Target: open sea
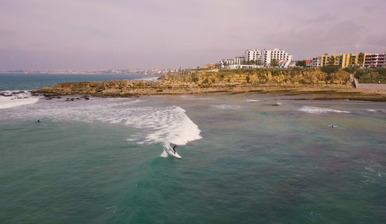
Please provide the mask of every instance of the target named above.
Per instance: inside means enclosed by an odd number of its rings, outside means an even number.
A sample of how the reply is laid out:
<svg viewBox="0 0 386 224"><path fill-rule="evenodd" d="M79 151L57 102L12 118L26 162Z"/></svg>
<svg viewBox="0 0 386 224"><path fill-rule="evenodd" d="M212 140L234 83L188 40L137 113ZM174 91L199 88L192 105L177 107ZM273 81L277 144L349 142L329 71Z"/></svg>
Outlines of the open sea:
<svg viewBox="0 0 386 224"><path fill-rule="evenodd" d="M150 96L135 98L95 98L66 101L66 97L48 100L43 97L32 96L26 91L63 82L80 81L100 81L114 79L147 79L147 76L73 75L14 75L0 74L0 119L0 223L203 223L297 223L353 223L380 224L386 222L386 102L336 101L307 100L302 97L267 94L222 94L163 96ZM162 156L165 145L176 145L181 158Z"/></svg>

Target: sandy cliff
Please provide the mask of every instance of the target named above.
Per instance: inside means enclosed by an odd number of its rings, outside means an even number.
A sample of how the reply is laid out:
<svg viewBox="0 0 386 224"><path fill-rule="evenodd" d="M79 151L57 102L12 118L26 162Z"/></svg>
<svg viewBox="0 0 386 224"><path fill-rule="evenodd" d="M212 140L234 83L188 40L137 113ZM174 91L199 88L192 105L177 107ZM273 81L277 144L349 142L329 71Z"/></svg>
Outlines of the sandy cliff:
<svg viewBox="0 0 386 224"><path fill-rule="evenodd" d="M91 82L71 83L64 83L51 87L45 87L35 92L47 94L48 95L84 95L101 96L124 97L147 95L200 94L201 93L224 92L234 93L247 92L275 93L302 94L321 94L328 98L338 98L361 99L380 100L385 101L385 94L365 93L351 86L349 73L342 70L332 75L328 75L318 70L303 71L294 69L295 70L264 70L207 72L203 71L171 73L164 76L159 82L147 81L126 81Z"/></svg>

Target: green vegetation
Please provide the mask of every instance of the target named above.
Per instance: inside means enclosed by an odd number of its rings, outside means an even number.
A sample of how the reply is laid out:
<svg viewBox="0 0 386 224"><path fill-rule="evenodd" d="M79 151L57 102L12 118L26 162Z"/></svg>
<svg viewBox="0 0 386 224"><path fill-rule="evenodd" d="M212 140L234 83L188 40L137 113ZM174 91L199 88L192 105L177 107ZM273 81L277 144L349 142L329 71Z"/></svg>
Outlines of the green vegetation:
<svg viewBox="0 0 386 224"><path fill-rule="evenodd" d="M358 79L360 83L381 83L386 84L386 68L360 68L355 71L354 76Z"/></svg>
<svg viewBox="0 0 386 224"><path fill-rule="evenodd" d="M193 73L192 75L191 73L191 78L193 82L197 83L199 79L197 75L198 74Z"/></svg>
<svg viewBox="0 0 386 224"><path fill-rule="evenodd" d="M300 61L296 62L296 66L302 67L306 67L307 64L305 60Z"/></svg>
<svg viewBox="0 0 386 224"><path fill-rule="evenodd" d="M269 64L273 67L278 67L279 65L277 60L276 59L272 59L271 64Z"/></svg>
<svg viewBox="0 0 386 224"><path fill-rule="evenodd" d="M329 75L333 74L331 73L336 73L339 69L339 67L334 65L327 65L329 66L325 66L321 68L321 71Z"/></svg>
<svg viewBox="0 0 386 224"><path fill-rule="evenodd" d="M344 68L344 70L352 74L354 74L355 78L357 78L360 83L381 83L386 84L386 68L368 68L350 67L346 67L348 68Z"/></svg>

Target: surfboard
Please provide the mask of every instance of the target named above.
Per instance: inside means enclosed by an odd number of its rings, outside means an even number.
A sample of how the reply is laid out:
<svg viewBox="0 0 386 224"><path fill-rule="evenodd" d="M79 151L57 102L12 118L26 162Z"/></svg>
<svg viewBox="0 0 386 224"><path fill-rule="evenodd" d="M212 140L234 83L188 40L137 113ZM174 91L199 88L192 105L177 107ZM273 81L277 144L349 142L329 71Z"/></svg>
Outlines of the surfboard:
<svg viewBox="0 0 386 224"><path fill-rule="evenodd" d="M179 159L183 159L182 158L178 153L179 152L174 152L174 151L170 145L165 145L164 148L164 152L165 152L169 155ZM161 155L162 157L162 154Z"/></svg>

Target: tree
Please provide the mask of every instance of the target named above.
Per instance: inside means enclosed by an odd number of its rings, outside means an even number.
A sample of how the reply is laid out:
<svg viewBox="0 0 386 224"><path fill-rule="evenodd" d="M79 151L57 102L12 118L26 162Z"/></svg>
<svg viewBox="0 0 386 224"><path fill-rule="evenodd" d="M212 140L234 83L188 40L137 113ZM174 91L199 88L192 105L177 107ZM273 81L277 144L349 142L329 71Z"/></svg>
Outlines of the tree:
<svg viewBox="0 0 386 224"><path fill-rule="evenodd" d="M339 69L339 67L334 65L328 65L323 67L322 66L321 71L327 73L329 75L338 71Z"/></svg>
<svg viewBox="0 0 386 224"><path fill-rule="evenodd" d="M272 59L271 64L269 64L273 67L275 67L279 66L278 61L276 59Z"/></svg>
<svg viewBox="0 0 386 224"><path fill-rule="evenodd" d="M306 67L307 64L305 60L301 60L303 61L298 61L296 62L296 66L302 67Z"/></svg>
<svg viewBox="0 0 386 224"><path fill-rule="evenodd" d="M363 67L364 67L365 63L364 64L365 60L365 54L361 52L361 53L358 54L358 66Z"/></svg>

